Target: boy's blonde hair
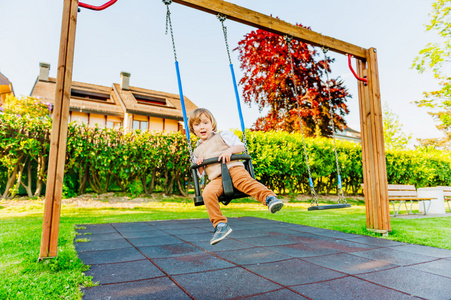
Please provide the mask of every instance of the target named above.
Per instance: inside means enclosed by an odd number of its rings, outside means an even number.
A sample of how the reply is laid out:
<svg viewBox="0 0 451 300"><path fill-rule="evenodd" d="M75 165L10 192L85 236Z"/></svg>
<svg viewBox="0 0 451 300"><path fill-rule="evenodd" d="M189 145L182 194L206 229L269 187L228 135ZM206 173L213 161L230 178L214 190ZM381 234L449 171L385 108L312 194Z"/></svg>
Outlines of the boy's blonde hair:
<svg viewBox="0 0 451 300"><path fill-rule="evenodd" d="M217 124L215 119L213 115L208 109L202 108L198 108L193 111L190 114L188 122L189 130L190 132L194 133L193 125L197 122L200 122L200 118L203 113L207 118L209 118L212 124L212 130L215 131L217 130Z"/></svg>

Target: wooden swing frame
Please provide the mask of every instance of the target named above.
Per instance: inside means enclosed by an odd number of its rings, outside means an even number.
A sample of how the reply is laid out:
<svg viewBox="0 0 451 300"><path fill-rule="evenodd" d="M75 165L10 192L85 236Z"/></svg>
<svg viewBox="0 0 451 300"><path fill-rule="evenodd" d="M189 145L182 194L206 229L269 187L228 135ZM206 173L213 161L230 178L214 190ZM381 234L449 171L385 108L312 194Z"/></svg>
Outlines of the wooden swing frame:
<svg viewBox="0 0 451 300"><path fill-rule="evenodd" d="M381 102L377 58L377 52L375 48L363 48L283 21L222 0L173 0L173 2L215 15L222 14L228 19L280 35L287 35L297 40L315 46L320 46L341 54L354 56L357 61L357 74L362 78L367 77L367 86L360 80L358 84L359 106L362 137L361 141L365 195L367 230L384 234L391 232L387 182L385 154L383 135ZM79 6L79 0L64 0L55 96L55 101L49 158L42 234L39 259L57 257L57 252L61 205L67 138L68 118L69 114L73 64L77 17Z"/></svg>

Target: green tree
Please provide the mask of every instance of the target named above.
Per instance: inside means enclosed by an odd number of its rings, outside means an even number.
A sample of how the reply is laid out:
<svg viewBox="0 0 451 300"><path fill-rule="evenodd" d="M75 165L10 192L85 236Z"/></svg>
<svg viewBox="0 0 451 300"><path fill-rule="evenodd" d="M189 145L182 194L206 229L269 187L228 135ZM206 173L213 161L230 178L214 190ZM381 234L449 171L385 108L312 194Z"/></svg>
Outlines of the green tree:
<svg viewBox="0 0 451 300"><path fill-rule="evenodd" d="M402 132L402 128L404 126L400 123L398 115L397 115L390 109L388 104L384 102L383 113L383 125L384 141L386 149L403 149L407 148L407 146L412 137Z"/></svg>
<svg viewBox="0 0 451 300"><path fill-rule="evenodd" d="M26 97L18 98L12 95L8 95L3 106L0 110L1 111L7 114L12 114L20 116L29 116L33 118L37 118L41 117L43 118L49 116L52 110L52 105L49 103L42 103L39 99L31 97Z"/></svg>
<svg viewBox="0 0 451 300"><path fill-rule="evenodd" d="M20 186L24 187L29 197L40 195L45 179L47 164L47 155L50 142L51 119L49 115L51 108L50 104L43 104L38 99L30 97L24 97L20 99L13 96L8 96L0 110L0 168L6 170L6 185L0 187L0 189L3 193L0 197L6 199L13 198L18 191ZM35 187L34 193L32 190L32 180Z"/></svg>
<svg viewBox="0 0 451 300"><path fill-rule="evenodd" d="M429 113L438 123L437 128L445 134L444 138L420 140L423 145L430 145L441 148L451 149L451 76L450 60L451 54L451 1L447 0L436 0L433 4L433 10L430 14L431 18L430 24L426 25L426 30L434 32L438 35L439 41L435 43L429 43L419 52L419 56L415 58L413 66L420 74L427 70L431 70L438 81L442 89L435 91L424 92L424 99L414 102L420 107L424 107L429 109Z"/></svg>

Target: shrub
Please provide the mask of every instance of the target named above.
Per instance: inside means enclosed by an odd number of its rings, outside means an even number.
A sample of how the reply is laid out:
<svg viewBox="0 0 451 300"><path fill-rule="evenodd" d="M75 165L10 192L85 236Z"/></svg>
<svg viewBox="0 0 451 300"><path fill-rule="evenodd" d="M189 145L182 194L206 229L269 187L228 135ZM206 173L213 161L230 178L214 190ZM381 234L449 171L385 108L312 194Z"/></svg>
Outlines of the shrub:
<svg viewBox="0 0 451 300"><path fill-rule="evenodd" d="M136 131L125 133L121 130L93 127L71 123L68 128L68 134L64 186L64 195L68 197L84 193L89 189L97 193L118 190L136 195L140 193L150 194L156 191L162 191L169 195L173 193L187 195L191 175L190 170L190 160L186 137L180 133L153 133ZM32 186L36 187L35 196L39 195L44 187L50 138L51 119L47 117L35 118L4 113L0 115L0 188L4 198L12 198L22 185L30 196ZM256 178L264 184L282 194L310 193L309 171L305 162L305 155L302 135L282 132L249 132L246 135L250 155L252 156ZM333 140L326 138L305 138L305 147L316 192L324 194L337 193L337 161L339 166L344 193L351 194L358 194L363 178L361 144L336 140L338 161L335 157ZM438 151L432 148L419 148L415 150L386 150L388 183L413 184L418 187L442 185L451 185L451 156L449 151ZM31 185L29 179L36 182Z"/></svg>

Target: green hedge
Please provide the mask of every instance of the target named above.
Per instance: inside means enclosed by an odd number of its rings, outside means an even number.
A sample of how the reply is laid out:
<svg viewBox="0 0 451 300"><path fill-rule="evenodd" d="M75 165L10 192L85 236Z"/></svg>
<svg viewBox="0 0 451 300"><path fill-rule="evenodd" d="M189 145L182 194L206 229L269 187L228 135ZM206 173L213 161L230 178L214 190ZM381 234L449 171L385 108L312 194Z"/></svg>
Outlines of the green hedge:
<svg viewBox="0 0 451 300"><path fill-rule="evenodd" d="M186 195L187 184L190 178L189 163L189 155L186 137L180 133L169 134L161 133L154 133L135 131L128 133L119 130L105 129L72 123L69 127L66 166L65 174L69 176L71 182L66 181L66 187L78 194L84 193L88 185L95 193L102 193L113 190L118 190L134 194L150 194L159 189L168 194L176 193Z"/></svg>
<svg viewBox="0 0 451 300"><path fill-rule="evenodd" d="M439 151L432 148L419 148L416 150L408 150L400 151L390 150L386 152L387 170L388 183L408 184L412 184L418 187L430 187L443 185L447 186L451 186L451 151Z"/></svg>
<svg viewBox="0 0 451 300"><path fill-rule="evenodd" d="M253 159L256 176L263 183L280 192L303 193L309 193L308 174L301 135L278 132L247 132L247 138L250 152ZM419 148L415 150L386 150L387 174L388 182L394 184L412 184L418 187L445 185L451 185L451 151L439 151L432 148ZM305 142L312 176L316 191L323 194L336 193L337 179L337 171L333 143L333 139L321 138L317 139L307 138ZM336 144L343 189L347 194L355 194L359 192L363 178L361 145L353 142L337 140Z"/></svg>
<svg viewBox="0 0 451 300"><path fill-rule="evenodd" d="M253 159L256 176L261 182L280 193L310 193L307 166L305 162L305 157L302 139L302 135L280 132L247 132L249 150ZM316 192L328 194L336 191L337 179L337 172L333 140L325 138L313 139L305 139L310 168ZM357 193L363 180L362 173L361 150L360 145L352 142L336 141L341 176L343 188L347 193L353 194Z"/></svg>
<svg viewBox="0 0 451 300"><path fill-rule="evenodd" d="M101 193L111 191L121 191L133 194L150 194L156 191L186 195L191 178L189 168L189 154L186 137L180 133L171 134L140 132L124 133L118 130L94 128L73 123L69 125L64 186L65 196L72 196L90 191ZM246 133L249 151L252 157L256 176L262 183L282 194L309 193L308 174L301 135L281 132L250 132ZM8 180L15 176L16 183L13 187L18 188L16 171L24 170L21 174L21 181L27 183L30 176L27 166L31 161L31 176L33 188L38 177L45 181L46 169L40 168L39 172L44 175L37 176L37 163L47 161L49 146L49 130L48 121L44 121L30 131L30 122L14 120L14 116L0 115L0 190L3 194ZM451 156L449 151L420 148L406 151L396 150L386 152L388 183L413 184L418 187L442 185L451 185ZM305 142L316 191L321 194L336 193L337 173L333 140L325 138L314 139L308 138ZM344 141L336 141L338 158L344 191L348 194L357 194L363 181L360 144ZM39 193L45 193L44 187Z"/></svg>

